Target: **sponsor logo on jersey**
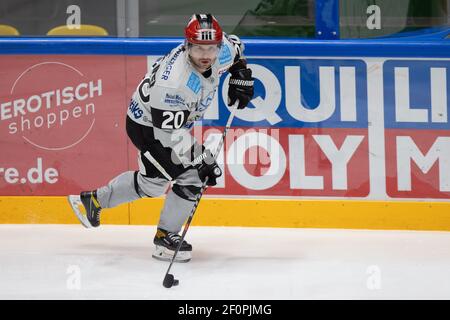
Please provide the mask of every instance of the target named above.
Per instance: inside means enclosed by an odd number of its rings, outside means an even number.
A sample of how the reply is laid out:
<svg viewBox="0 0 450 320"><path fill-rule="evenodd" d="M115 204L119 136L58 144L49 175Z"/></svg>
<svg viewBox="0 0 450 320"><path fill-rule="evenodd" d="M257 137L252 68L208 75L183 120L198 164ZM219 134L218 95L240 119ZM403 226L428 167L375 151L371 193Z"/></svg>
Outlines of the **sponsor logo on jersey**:
<svg viewBox="0 0 450 320"><path fill-rule="evenodd" d="M141 118L143 114L143 110L139 108L138 102L132 99L130 103L129 108L130 113L134 116L135 119L137 119Z"/></svg>
<svg viewBox="0 0 450 320"><path fill-rule="evenodd" d="M165 100L164 98L164 103L169 105L172 106L176 106L185 105L185 99L184 99L179 95L177 94L173 95L166 93Z"/></svg>
<svg viewBox="0 0 450 320"><path fill-rule="evenodd" d="M201 81L199 77L199 76L192 72L186 84L187 87L190 88L196 95L200 91L201 85Z"/></svg>
<svg viewBox="0 0 450 320"><path fill-rule="evenodd" d="M209 93L208 96L201 100L196 110L202 112L208 108L208 107L211 103L215 95L215 90Z"/></svg>
<svg viewBox="0 0 450 320"><path fill-rule="evenodd" d="M228 46L227 45L223 45L219 53L219 63L222 64L226 64L230 62L231 62L232 58L230 50Z"/></svg>
<svg viewBox="0 0 450 320"><path fill-rule="evenodd" d="M180 53L184 50L181 48L179 48L168 62L166 66L166 67L162 73L161 78L163 80L168 80L170 74L173 68L173 66L176 60L179 57Z"/></svg>

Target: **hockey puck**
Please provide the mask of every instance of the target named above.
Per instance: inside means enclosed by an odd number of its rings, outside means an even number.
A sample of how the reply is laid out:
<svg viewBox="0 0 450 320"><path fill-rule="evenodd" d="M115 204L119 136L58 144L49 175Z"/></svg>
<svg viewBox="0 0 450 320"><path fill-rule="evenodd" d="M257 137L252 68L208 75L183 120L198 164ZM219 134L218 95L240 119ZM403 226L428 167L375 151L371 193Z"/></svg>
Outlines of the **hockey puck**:
<svg viewBox="0 0 450 320"><path fill-rule="evenodd" d="M171 288L173 286L177 286L179 284L179 280L175 279L173 275L171 274L166 274L166 275L163 281L163 286L166 288Z"/></svg>

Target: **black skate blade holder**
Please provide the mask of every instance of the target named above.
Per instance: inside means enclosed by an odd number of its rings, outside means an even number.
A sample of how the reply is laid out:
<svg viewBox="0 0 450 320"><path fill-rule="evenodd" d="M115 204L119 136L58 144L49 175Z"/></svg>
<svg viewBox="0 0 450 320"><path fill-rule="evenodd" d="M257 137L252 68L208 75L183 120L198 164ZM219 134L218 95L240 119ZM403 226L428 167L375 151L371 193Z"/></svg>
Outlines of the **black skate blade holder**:
<svg viewBox="0 0 450 320"><path fill-rule="evenodd" d="M197 196L194 204L192 208L187 221L184 227L183 232L181 238L172 258L169 266L166 272L163 282L163 286L166 288L170 288L179 284L179 280L175 279L174 275L169 273L183 242L188 229L195 213L201 198L203 194L207 187L208 177L207 177L202 186L200 192ZM228 119L225 127L220 141L216 151L214 155L214 160L216 160L218 155L222 149L225 139L227 133L230 127L236 112L239 101L238 99L235 104L230 108L231 112Z"/></svg>

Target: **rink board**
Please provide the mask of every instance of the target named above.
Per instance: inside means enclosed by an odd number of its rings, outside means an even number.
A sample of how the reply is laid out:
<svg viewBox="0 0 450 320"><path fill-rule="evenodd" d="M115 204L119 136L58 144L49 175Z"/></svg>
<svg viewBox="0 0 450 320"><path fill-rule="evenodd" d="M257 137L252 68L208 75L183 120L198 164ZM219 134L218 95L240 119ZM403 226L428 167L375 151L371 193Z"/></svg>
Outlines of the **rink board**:
<svg viewBox="0 0 450 320"><path fill-rule="evenodd" d="M450 73L450 46L448 41L385 41L381 47L379 41L273 41L249 40L246 47L247 57L255 78L255 95L250 108L237 114L218 161L225 173L216 187L208 189L194 222L201 225L440 230L450 230L450 125L449 121ZM177 44L175 39L137 40L110 39L68 40L63 38L51 40L28 39L24 40L2 39L0 67L4 76L0 77L0 142L2 149L0 160L0 223L76 223L63 196L103 185L122 171L137 170L137 152L126 137L124 116L132 93L154 60ZM216 94L200 102L207 110L204 121L195 127L194 136L214 150L229 114L226 104L228 75L224 74ZM105 212L102 222L116 224L157 224L163 198L136 201Z"/></svg>
<svg viewBox="0 0 450 320"><path fill-rule="evenodd" d="M357 229L412 230L421 230L450 231L449 203L440 202L416 202L354 201L318 200L242 199L204 198L198 208L192 224L198 226L237 226L260 227L301 228L334 228ZM55 224L77 224L78 220L67 205L67 200L63 197L10 197L4 196L0 197L1 223L17 224L28 223ZM102 224L130 225L157 225L159 218L159 213L163 205L163 197L153 199L143 199L105 211L102 217Z"/></svg>

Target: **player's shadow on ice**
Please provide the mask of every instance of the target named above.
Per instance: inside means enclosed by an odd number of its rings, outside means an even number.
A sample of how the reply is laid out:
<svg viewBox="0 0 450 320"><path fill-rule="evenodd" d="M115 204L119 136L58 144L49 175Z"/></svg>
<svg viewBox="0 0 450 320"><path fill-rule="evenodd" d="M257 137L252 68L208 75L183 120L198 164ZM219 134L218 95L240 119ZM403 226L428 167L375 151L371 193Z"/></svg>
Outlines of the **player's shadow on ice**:
<svg viewBox="0 0 450 320"><path fill-rule="evenodd" d="M135 245L137 246L129 245L119 245L115 244L107 245L109 244L96 243L98 244L81 245L76 248L82 250L86 253L90 253L101 256L106 255L113 255L145 259L152 256L153 248L153 244L149 245Z"/></svg>
<svg viewBox="0 0 450 320"><path fill-rule="evenodd" d="M294 252L288 255L284 254L281 254L270 249L262 255L246 254L237 250L233 253L227 252L219 252L214 250L194 249L192 255L192 259L188 264L194 264L210 263L222 265L228 265L236 263L274 262L278 261L283 263L296 262L305 258L304 254L300 251ZM151 258L154 248L153 244L145 245L138 245L134 246L130 245L111 245L98 243L98 244L81 245L77 247L84 254L90 254L101 257L103 256L107 257L132 258L140 260L149 260L161 263L161 261Z"/></svg>
<svg viewBox="0 0 450 320"><path fill-rule="evenodd" d="M190 262L197 263L215 263L223 265L247 263L254 263L273 262L288 263L290 262L295 263L305 259L305 255L301 252L297 252L288 256L284 255L268 250L267 253L256 255L252 254L246 255L244 253L236 251L238 252L232 254L200 250L192 252L192 261Z"/></svg>

